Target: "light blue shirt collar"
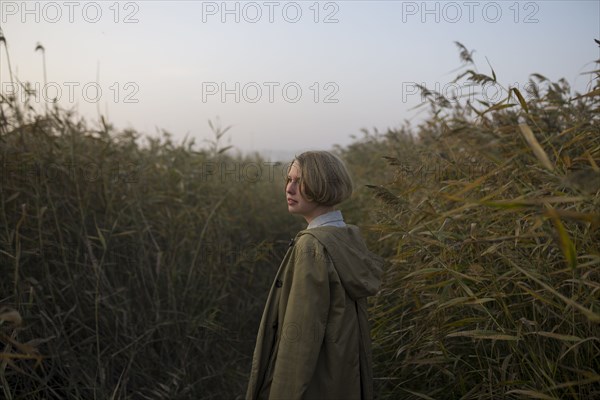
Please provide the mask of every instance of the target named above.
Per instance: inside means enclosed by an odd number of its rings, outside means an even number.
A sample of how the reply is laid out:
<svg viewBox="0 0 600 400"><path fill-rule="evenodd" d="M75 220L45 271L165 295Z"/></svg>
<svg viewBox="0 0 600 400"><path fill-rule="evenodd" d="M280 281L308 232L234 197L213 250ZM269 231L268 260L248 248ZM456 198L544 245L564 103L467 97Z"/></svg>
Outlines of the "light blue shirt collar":
<svg viewBox="0 0 600 400"><path fill-rule="evenodd" d="M306 229L310 229L319 226L331 226L342 227L346 226L343 219L342 213L338 209L330 212L320 215L312 220L308 225Z"/></svg>

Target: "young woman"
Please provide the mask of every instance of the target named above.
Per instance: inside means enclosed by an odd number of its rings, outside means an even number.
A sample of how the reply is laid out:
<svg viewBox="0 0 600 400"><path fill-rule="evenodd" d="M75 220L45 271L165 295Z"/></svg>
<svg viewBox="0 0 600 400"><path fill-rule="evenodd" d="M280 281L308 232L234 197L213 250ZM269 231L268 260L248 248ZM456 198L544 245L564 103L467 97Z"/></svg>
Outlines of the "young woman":
<svg viewBox="0 0 600 400"><path fill-rule="evenodd" d="M310 151L297 156L289 168L285 190L288 210L305 218L308 226L293 239L277 273L269 294L259 327L246 396L247 400L267 399L306 400L312 399L343 400L361 400L373 398L370 328L367 317L367 297L375 294L380 286L383 260L368 250L356 226L345 224L341 212L333 208L352 194L352 182L342 161L331 153L323 151Z"/></svg>

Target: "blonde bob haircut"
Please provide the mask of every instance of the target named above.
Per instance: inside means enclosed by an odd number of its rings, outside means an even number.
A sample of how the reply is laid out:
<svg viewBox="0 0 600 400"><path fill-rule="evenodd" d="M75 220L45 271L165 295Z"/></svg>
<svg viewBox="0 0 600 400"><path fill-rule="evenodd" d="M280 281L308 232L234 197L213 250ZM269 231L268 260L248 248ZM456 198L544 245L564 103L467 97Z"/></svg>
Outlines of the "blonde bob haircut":
<svg viewBox="0 0 600 400"><path fill-rule="evenodd" d="M353 190L353 184L347 169L343 162L336 156L329 152L325 151L307 151L295 157L294 162L296 162L300 171L300 192L305 199L309 201L313 201L322 205L329 206L337 205L350 197ZM293 163L288 166L288 173Z"/></svg>

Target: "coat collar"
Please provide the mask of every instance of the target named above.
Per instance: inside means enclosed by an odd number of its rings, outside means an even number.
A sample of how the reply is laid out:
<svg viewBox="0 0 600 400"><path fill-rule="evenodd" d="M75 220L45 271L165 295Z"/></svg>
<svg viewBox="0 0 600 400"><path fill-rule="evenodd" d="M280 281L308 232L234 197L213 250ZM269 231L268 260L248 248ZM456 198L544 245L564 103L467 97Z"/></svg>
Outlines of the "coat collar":
<svg viewBox="0 0 600 400"><path fill-rule="evenodd" d="M342 213L338 209L330 212L320 215L313 219L308 225L306 229L310 229L319 226L334 226L341 227L346 226L343 219Z"/></svg>

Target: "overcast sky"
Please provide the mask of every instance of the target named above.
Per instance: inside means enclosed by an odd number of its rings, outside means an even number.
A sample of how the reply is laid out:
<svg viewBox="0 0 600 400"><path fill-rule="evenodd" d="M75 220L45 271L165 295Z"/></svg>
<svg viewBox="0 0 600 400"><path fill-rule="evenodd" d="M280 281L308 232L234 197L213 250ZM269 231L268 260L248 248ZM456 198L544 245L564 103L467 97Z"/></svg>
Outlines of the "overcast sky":
<svg viewBox="0 0 600 400"><path fill-rule="evenodd" d="M577 91L585 91L591 78L581 73L595 69L592 61L600 58L599 48L592 40L600 38L600 1L458 1L454 2L366 1L259 1L255 2L147 1L46 2L36 1L0 1L0 25L6 38L13 72L21 81L28 81L42 93L34 103L42 109L46 101L57 96L62 107L75 109L91 121L97 120L100 112L119 128L131 127L150 136L165 128L179 142L187 135L200 145L211 136L207 121L219 118L223 126L233 125L225 139L242 151L328 149L335 144L349 144L353 135L361 136L360 129L399 127L406 119L416 123L425 115L409 110L422 100L414 85L419 84L451 94L457 87L451 84L461 64L454 40L473 50L479 72L489 73L488 59L502 84L523 88L534 71L555 80L565 77ZM3 93L12 90L4 47L0 53L0 79ZM43 76L42 53L34 50L38 42L46 48L47 82ZM487 93L492 101L501 100L494 87Z"/></svg>

